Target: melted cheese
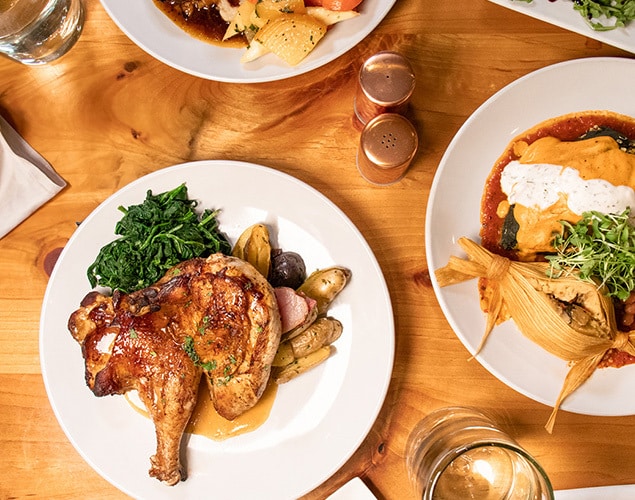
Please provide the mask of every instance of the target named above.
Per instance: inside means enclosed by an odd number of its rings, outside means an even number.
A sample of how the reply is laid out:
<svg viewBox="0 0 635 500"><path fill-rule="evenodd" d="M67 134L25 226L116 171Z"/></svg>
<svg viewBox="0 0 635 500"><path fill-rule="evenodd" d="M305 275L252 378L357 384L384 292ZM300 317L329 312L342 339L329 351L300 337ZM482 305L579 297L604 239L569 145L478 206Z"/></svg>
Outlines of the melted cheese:
<svg viewBox="0 0 635 500"><path fill-rule="evenodd" d="M620 213L628 207L635 207L635 155L625 153L611 137L602 137L572 142L563 142L553 137L544 137L529 145L524 144L518 148L522 153L518 161L510 162L503 171L501 177L501 188L508 198L507 203L515 204L514 217L520 226L516 238L521 257L552 250L551 244L553 233L561 231L560 221L565 220L574 223L580 219L583 212L592 210L604 213Z"/></svg>

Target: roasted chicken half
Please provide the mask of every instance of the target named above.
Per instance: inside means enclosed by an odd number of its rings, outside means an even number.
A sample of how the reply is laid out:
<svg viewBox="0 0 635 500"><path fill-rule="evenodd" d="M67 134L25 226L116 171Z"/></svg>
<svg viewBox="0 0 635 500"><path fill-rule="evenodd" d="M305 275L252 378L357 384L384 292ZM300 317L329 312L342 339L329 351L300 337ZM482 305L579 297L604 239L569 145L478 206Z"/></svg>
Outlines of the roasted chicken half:
<svg viewBox="0 0 635 500"><path fill-rule="evenodd" d="M84 358L86 383L96 396L119 394L136 389L155 425L157 444L156 454L151 458L150 475L172 486L186 477L179 460L181 437L195 406L201 373L205 376L213 404L220 415L231 420L255 405L263 393L269 378L271 365L280 341L281 323L275 296L269 282L252 266L243 260L215 253L206 259L198 258L178 264L153 286L126 295L116 292L111 297L92 291L84 298L79 309L71 315L68 326L72 335L81 345Z"/></svg>

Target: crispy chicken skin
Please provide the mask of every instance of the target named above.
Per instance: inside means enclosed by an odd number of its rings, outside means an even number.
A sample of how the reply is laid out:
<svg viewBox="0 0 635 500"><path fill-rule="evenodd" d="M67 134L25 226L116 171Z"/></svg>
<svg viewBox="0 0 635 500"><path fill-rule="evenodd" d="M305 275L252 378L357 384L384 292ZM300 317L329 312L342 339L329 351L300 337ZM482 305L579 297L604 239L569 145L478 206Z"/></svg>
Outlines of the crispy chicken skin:
<svg viewBox="0 0 635 500"><path fill-rule="evenodd" d="M81 345L84 358L86 383L96 396L120 394L136 388L149 413L156 428L157 450L151 461L150 475L172 486L185 477L179 461L180 444L182 436L196 403L200 377L204 372L214 407L221 416L231 420L255 405L264 391L281 335L280 317L274 293L266 279L251 265L239 259L218 254L205 258L197 258L178 264L153 286L126 295L116 292L111 297L92 291L84 298L79 309L71 315L68 326L72 335Z"/></svg>

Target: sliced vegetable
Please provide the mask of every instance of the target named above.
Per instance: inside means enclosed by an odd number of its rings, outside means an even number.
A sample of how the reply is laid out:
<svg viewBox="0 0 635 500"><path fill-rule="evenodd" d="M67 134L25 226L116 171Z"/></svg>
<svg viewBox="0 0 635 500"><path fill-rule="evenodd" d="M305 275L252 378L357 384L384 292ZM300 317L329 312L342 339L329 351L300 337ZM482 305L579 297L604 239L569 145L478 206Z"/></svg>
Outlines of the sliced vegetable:
<svg viewBox="0 0 635 500"><path fill-rule="evenodd" d="M327 26L321 21L307 14L285 14L271 20L259 30L253 41L261 43L267 50L274 53L288 64L294 66L300 63L316 46L326 33Z"/></svg>

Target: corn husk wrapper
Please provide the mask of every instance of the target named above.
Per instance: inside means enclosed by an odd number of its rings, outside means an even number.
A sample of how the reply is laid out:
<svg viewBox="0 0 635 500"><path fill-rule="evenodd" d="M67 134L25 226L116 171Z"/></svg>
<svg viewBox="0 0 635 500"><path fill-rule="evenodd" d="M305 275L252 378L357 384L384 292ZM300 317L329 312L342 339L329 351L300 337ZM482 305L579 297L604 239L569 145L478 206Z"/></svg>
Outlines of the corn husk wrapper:
<svg viewBox="0 0 635 500"><path fill-rule="evenodd" d="M580 279L572 273L555 278L549 277L549 263L516 262L492 253L468 238L461 238L458 242L467 255L467 260L452 256L446 266L435 271L435 275L439 285L443 287L476 278L486 278L488 291L483 308L487 314L486 328L478 350L481 349L494 327L508 316L512 318L522 334L552 354L569 362L570 368L545 428L552 433L556 415L563 401L591 376L607 351L613 347L635 355L635 331L631 335L617 330L612 301L597 284ZM572 305L565 310L562 306L563 302Z"/></svg>

